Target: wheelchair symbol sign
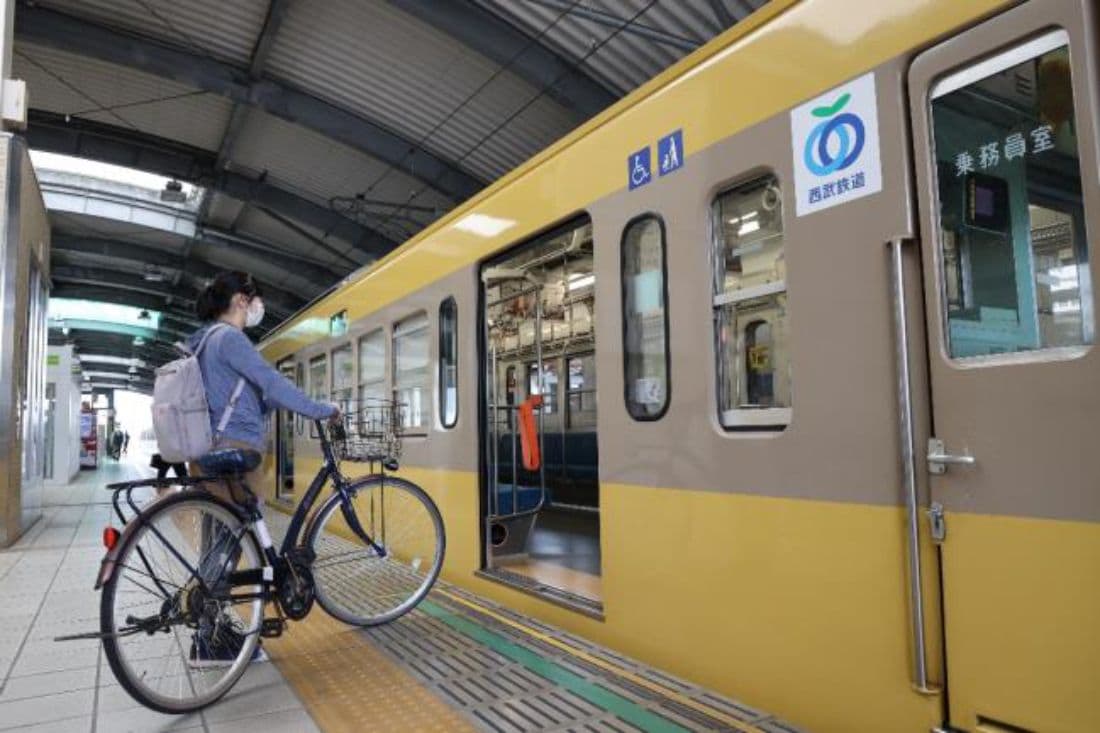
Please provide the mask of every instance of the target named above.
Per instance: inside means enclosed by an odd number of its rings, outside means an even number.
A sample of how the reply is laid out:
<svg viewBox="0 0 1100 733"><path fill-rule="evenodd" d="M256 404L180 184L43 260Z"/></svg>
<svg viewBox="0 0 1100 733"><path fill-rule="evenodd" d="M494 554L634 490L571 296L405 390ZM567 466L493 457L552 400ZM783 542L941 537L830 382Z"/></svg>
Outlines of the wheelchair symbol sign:
<svg viewBox="0 0 1100 733"><path fill-rule="evenodd" d="M628 158L628 190L633 190L650 182L652 178L651 160L650 147L646 147L632 154Z"/></svg>

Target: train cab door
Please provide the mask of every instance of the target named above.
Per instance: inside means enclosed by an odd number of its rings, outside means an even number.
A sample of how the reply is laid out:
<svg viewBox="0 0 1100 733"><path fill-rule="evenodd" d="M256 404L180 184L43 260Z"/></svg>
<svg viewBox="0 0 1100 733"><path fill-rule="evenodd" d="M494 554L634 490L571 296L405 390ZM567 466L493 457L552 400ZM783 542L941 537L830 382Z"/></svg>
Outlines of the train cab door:
<svg viewBox="0 0 1100 733"><path fill-rule="evenodd" d="M927 447L931 537L940 543L947 690L950 728L966 731L1100 731L1100 351L1095 342L1095 284L1100 276L1100 189L1097 154L1095 6L1091 3L1033 0L963 33L919 56L909 76L920 209L931 404L931 438Z"/></svg>

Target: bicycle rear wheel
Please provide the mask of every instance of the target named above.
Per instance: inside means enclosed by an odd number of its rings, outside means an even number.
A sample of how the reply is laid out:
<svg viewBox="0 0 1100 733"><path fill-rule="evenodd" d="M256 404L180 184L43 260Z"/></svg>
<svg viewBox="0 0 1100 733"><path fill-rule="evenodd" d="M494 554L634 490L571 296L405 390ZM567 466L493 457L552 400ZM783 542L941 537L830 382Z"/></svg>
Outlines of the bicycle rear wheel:
<svg viewBox="0 0 1100 733"><path fill-rule="evenodd" d="M144 521L123 536L112 577L103 585L101 600L101 629L106 657L121 686L139 703L163 713L186 713L208 706L229 691L246 669L256 649L263 618L260 585L232 587L234 595L257 594L252 600L230 601L227 573L262 568L260 548L237 509L205 493L189 492L162 499L144 514Z"/></svg>
<svg viewBox="0 0 1100 733"><path fill-rule="evenodd" d="M356 533L343 513L341 496L336 492L319 509L306 541L316 554L312 568L318 601L329 614L349 624L360 626L374 626L392 621L412 609L427 595L441 571L445 549L443 521L433 501L420 487L399 478L372 476L350 484L352 510L366 538Z"/></svg>

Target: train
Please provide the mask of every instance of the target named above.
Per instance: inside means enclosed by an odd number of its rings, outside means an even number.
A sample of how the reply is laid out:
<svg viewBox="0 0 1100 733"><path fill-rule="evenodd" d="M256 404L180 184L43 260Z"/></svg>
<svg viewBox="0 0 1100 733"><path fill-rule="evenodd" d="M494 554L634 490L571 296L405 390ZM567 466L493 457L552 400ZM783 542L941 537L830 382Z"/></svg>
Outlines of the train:
<svg viewBox="0 0 1100 733"><path fill-rule="evenodd" d="M352 275L262 340L263 356L315 397L353 403L386 397L404 404L402 474L425 487L443 512L448 538L444 580L814 731L1100 731L1100 493L1096 485L1100 371L1094 346L1096 262L1088 245L1100 205L1097 124L1097 4L1089 0L877 0L774 0L450 212L394 252ZM274 506L292 506L321 458L308 426L280 413L272 426L264 492Z"/></svg>

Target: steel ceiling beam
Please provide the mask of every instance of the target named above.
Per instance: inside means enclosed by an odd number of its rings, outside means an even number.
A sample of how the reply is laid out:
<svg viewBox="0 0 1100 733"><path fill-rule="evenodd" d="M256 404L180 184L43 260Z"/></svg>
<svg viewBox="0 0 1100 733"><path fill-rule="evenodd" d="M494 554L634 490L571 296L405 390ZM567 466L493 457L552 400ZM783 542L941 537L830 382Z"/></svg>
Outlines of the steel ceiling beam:
<svg viewBox="0 0 1100 733"><path fill-rule="evenodd" d="M91 255L108 259L154 265L177 271L197 281L209 281L224 269L197 258L193 254L186 258L155 247L115 240L59 234L54 234L51 239L51 248L54 253ZM306 299L285 290L274 284L254 275L262 288L267 302L288 313L294 313L307 303Z"/></svg>
<svg viewBox="0 0 1100 733"><path fill-rule="evenodd" d="M547 96L586 119L593 116L616 102L619 96L576 67L575 63L557 53L513 25L500 16L468 0L389 0L390 4L438 29L471 49L513 72L539 90L546 89Z"/></svg>
<svg viewBox="0 0 1100 733"><path fill-rule="evenodd" d="M273 184L228 171L216 171L214 154L195 147L121 127L75 118L67 120L64 115L33 109L28 114L27 141L32 149L92 159L146 171L194 183L248 203L261 204L349 243L367 257L381 257L398 244L377 231L369 229L329 208ZM348 259L356 265L361 263Z"/></svg>
<svg viewBox="0 0 1100 733"><path fill-rule="evenodd" d="M479 178L419 146L415 142L376 122L322 100L292 86L270 78L250 79L247 70L155 40L120 31L66 14L35 6L21 5L16 13L15 34L17 38L167 78L262 110L268 113L317 132L401 169L457 201L465 200L479 191L485 184Z"/></svg>
<svg viewBox="0 0 1100 733"><path fill-rule="evenodd" d="M75 266L54 264L51 268L51 278L58 281L115 287L134 292L163 297L170 304L174 302L193 305L205 283L200 278L189 277L189 287L181 288L167 283L147 281L144 277L125 270L112 268L104 265L96 266ZM276 293L272 293L269 299L265 299L265 304L274 317L281 319L294 313L301 307L287 302Z"/></svg>

